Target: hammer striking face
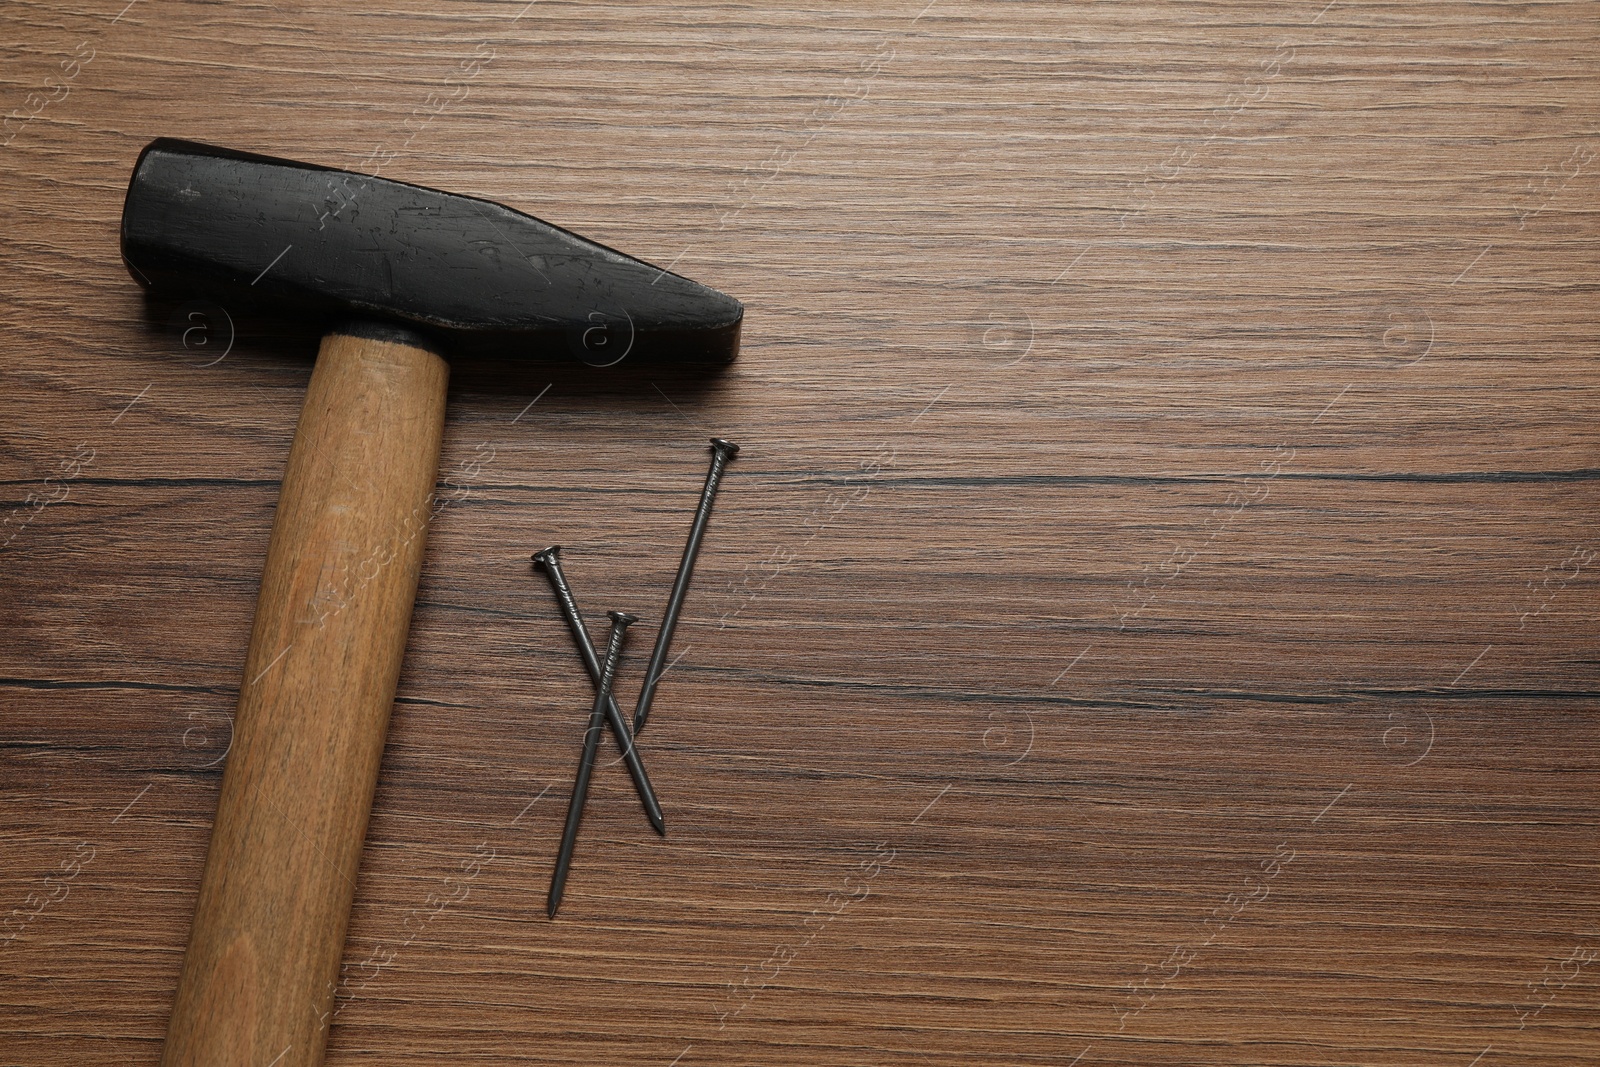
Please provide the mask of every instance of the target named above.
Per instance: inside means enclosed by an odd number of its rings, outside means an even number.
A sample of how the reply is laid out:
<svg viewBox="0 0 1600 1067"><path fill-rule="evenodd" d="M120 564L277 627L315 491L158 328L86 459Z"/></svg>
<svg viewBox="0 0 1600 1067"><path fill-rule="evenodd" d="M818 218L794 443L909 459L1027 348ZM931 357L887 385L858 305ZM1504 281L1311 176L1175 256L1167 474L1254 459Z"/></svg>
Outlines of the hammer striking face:
<svg viewBox="0 0 1600 1067"><path fill-rule="evenodd" d="M442 342L451 353L512 357L577 354L589 362L612 363L627 357L723 363L736 355L743 306L732 297L496 203L340 170L166 138L150 143L135 165L122 216L122 253L135 276L159 291L279 304L314 314L369 317L410 326Z"/></svg>
<svg viewBox="0 0 1600 1067"><path fill-rule="evenodd" d="M500 205L386 180L164 138L148 145L135 166L122 217L122 252L132 274L154 289L288 307L330 317L282 480L208 855L163 1054L162 1067L317 1067L323 1057L359 860L414 601L438 471L448 373L441 351L518 357L575 355L594 366L647 358L725 364L737 350L743 307L730 297ZM648 808L655 803L641 765L629 765Z"/></svg>

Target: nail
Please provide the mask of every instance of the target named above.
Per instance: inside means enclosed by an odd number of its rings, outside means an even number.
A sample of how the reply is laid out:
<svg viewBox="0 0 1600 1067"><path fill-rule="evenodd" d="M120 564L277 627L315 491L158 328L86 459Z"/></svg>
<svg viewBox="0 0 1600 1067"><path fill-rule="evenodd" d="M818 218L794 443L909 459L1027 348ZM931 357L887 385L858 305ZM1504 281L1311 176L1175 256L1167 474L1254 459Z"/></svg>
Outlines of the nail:
<svg viewBox="0 0 1600 1067"><path fill-rule="evenodd" d="M561 566L559 558L560 545L554 545L534 554L532 558L536 567L544 570L555 593L589 675L596 686L601 682L602 667ZM653 828L665 836L663 813L640 757L636 751L630 731L612 694L606 701L606 717Z"/></svg>
<svg viewBox="0 0 1600 1067"><path fill-rule="evenodd" d="M711 438L712 459L697 511L640 692L634 715L633 730L635 735L642 730L647 720L657 684L662 673L675 628L724 469L728 461L739 452L739 446L722 438Z"/></svg>
<svg viewBox="0 0 1600 1067"><path fill-rule="evenodd" d="M596 756L599 737L603 729L606 702L610 695L626 629L637 617L623 612L612 611L607 614L613 622L600 680L588 724L578 771L570 800L565 826L549 892L547 911L550 918L554 918L560 906Z"/></svg>

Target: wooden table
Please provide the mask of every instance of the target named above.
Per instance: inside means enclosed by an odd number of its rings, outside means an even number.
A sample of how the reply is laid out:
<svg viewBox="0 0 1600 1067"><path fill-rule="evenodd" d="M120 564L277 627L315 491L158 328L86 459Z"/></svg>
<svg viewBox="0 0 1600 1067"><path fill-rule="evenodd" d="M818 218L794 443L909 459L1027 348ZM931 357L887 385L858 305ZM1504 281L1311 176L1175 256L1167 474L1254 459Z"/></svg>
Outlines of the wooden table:
<svg viewBox="0 0 1600 1067"><path fill-rule="evenodd" d="M709 385L535 365L517 382L465 365L454 378L440 499L363 867L330 1045L330 1064L905 1065L909 1064L1591 1066L1600 1054L1599 733L1596 283L1600 281L1600 22L1593 4L933 4L761 6L401 1L388 12L305 4L21 0L0 7L5 361L0 579L0 1064L154 1064L200 875L277 487L315 347L310 329L205 303L147 306L117 257L120 199L139 148L167 134L361 170L499 200L735 294L748 306L741 360ZM560 920L542 907L591 691L529 553L559 540L581 603L659 618L715 432L740 441L643 749L667 809L669 837L650 833L620 765L601 767ZM652 631L642 625L621 687L631 699Z"/></svg>

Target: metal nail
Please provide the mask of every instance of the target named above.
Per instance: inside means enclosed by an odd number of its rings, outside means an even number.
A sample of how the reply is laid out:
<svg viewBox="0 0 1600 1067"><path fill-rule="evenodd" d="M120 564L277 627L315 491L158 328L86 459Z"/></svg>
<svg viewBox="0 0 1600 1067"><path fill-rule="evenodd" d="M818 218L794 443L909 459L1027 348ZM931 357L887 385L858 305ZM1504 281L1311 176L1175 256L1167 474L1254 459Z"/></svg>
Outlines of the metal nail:
<svg viewBox="0 0 1600 1067"><path fill-rule="evenodd" d="M544 570L555 593L591 680L598 686L601 680L602 666L560 564L559 545L553 545L533 555L534 566ZM630 731L612 694L606 701L606 717L653 828L665 836L663 813L641 759L635 748Z"/></svg>
<svg viewBox="0 0 1600 1067"><path fill-rule="evenodd" d="M634 715L633 730L635 735L642 730L647 721L655 690L661 676L675 628L724 469L728 461L739 452L739 446L722 438L711 438L712 459L697 511L640 692Z"/></svg>
<svg viewBox="0 0 1600 1067"><path fill-rule="evenodd" d="M610 695L626 629L637 617L623 612L612 611L607 614L613 622L600 680L588 724L578 771L570 800L565 826L548 897L547 915L553 920L560 906L597 752L599 737L603 729L606 703Z"/></svg>

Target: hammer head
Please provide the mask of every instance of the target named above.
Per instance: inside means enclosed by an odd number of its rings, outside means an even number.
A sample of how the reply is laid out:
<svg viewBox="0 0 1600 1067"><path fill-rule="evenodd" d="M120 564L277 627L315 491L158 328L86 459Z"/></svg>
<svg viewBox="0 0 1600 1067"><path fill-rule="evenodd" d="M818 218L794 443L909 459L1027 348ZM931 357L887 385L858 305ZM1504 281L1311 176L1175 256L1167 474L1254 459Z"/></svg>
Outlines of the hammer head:
<svg viewBox="0 0 1600 1067"><path fill-rule="evenodd" d="M606 366L630 355L696 362L725 362L736 356L743 306L727 295L496 203L365 175L163 137L144 148L130 182L122 217L121 252L133 276L157 292L282 305L305 312L379 320L413 328L441 340L448 351L491 357L572 355Z"/></svg>

